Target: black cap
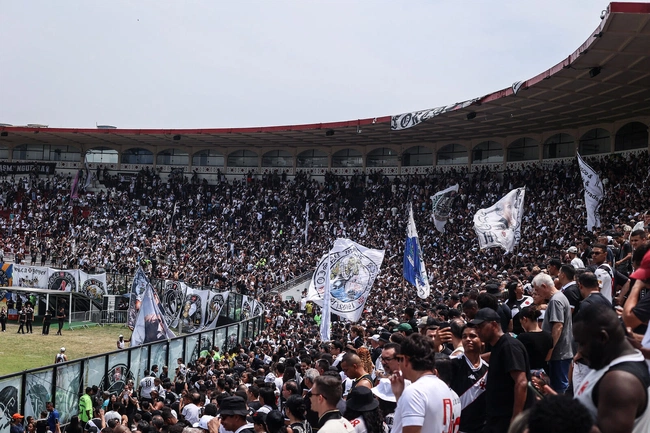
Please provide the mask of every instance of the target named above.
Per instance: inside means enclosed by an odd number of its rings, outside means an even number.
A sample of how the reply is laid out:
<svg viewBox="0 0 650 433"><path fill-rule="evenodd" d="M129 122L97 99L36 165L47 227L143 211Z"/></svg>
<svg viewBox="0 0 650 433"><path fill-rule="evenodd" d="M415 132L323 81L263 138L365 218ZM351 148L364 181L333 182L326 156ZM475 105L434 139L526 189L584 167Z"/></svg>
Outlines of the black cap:
<svg viewBox="0 0 650 433"><path fill-rule="evenodd" d="M469 322L471 325L478 325L486 321L495 321L500 322L501 318L496 311L490 308L481 308L477 313L474 319Z"/></svg>
<svg viewBox="0 0 650 433"><path fill-rule="evenodd" d="M380 333L379 341L388 342L390 341L391 333L389 332L384 332L386 331Z"/></svg>

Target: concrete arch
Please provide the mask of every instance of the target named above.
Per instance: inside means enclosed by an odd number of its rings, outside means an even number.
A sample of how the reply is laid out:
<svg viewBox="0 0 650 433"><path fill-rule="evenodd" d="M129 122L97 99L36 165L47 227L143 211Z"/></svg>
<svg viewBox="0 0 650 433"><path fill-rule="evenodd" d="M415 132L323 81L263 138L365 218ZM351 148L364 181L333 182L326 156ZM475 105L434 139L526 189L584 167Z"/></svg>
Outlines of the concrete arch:
<svg viewBox="0 0 650 433"><path fill-rule="evenodd" d="M489 163L502 163L504 160L504 149L502 144L495 141L488 140L477 144L472 149L472 163L480 164Z"/></svg>
<svg viewBox="0 0 650 433"><path fill-rule="evenodd" d="M565 133L557 133L546 139L543 145L543 158L545 159L566 158L575 156L575 139L572 135Z"/></svg>
<svg viewBox="0 0 650 433"><path fill-rule="evenodd" d="M648 125L638 121L634 121L625 124L616 132L615 139L615 151L621 151L648 148Z"/></svg>
<svg viewBox="0 0 650 433"><path fill-rule="evenodd" d="M437 152L437 165L457 165L468 164L469 158L469 150L465 145L457 143L450 143L440 148Z"/></svg>
<svg viewBox="0 0 650 433"><path fill-rule="evenodd" d="M435 153L434 150L426 146L412 146L405 150L402 154L402 166L406 167L413 166L433 166Z"/></svg>
<svg viewBox="0 0 650 433"><path fill-rule="evenodd" d="M352 148L348 148L339 150L332 155L332 167L335 168L358 167L363 167L363 156L362 152L356 149Z"/></svg>
<svg viewBox="0 0 650 433"><path fill-rule="evenodd" d="M507 162L514 162L535 160L539 160L539 142L531 137L521 137L511 142L507 149Z"/></svg>
<svg viewBox="0 0 650 433"><path fill-rule="evenodd" d="M366 167L370 168L389 167L396 167L399 165L399 161L400 155L398 150L388 147L380 147L374 149L367 153L366 158Z"/></svg>
<svg viewBox="0 0 650 433"><path fill-rule="evenodd" d="M601 128L593 128L586 132L580 137L578 150L581 155L588 155L604 153L609 153L611 150L611 138L610 133L608 130Z"/></svg>

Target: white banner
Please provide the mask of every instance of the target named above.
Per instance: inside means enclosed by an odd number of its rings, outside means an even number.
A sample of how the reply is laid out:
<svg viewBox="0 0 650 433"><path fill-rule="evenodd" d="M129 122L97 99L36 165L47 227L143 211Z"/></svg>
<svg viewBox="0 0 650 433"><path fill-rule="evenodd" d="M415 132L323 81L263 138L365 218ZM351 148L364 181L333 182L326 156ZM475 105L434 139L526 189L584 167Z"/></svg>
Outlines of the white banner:
<svg viewBox="0 0 650 433"><path fill-rule="evenodd" d="M431 197L433 208L433 214L434 224L437 230L442 233L445 233L445 225L450 216L452 204L459 189L459 185L457 184L442 191L438 192Z"/></svg>
<svg viewBox="0 0 650 433"><path fill-rule="evenodd" d="M175 337L174 333L168 327L159 309L157 297L151 285L146 285L146 288L140 299L140 306L131 338L131 347Z"/></svg>
<svg viewBox="0 0 650 433"><path fill-rule="evenodd" d="M208 330L215 328L217 324L218 318L223 307L226 303L228 298L229 292L222 292L218 293L214 292L209 292L208 301L204 323L204 329Z"/></svg>
<svg viewBox="0 0 650 433"><path fill-rule="evenodd" d="M508 252L512 251L515 245L519 243L520 237L520 229L523 212L523 208L525 193L525 186L511 191L492 206L486 209L479 209L474 216L474 228L479 240L480 248L501 247Z"/></svg>
<svg viewBox="0 0 650 433"><path fill-rule="evenodd" d="M200 330L203 328L205 321L204 317L205 315L207 302L210 291L208 290L199 290L186 287L185 292L185 297L182 309L180 315L180 321L184 333L192 333Z"/></svg>
<svg viewBox="0 0 650 433"><path fill-rule="evenodd" d="M13 286L47 289L48 285L49 267L25 266L13 264Z"/></svg>
<svg viewBox="0 0 650 433"><path fill-rule="evenodd" d="M391 119L391 130L401 130L410 128L441 114L465 108L482 98L475 98L470 100L445 106L424 110L392 116Z"/></svg>
<svg viewBox="0 0 650 433"><path fill-rule="evenodd" d="M54 290L67 292L74 291L76 292L79 285L79 270L59 270L48 268L48 284L47 288L50 290Z"/></svg>
<svg viewBox="0 0 650 433"><path fill-rule="evenodd" d="M603 185L597 173L577 154L578 162L583 184L585 190L584 195L587 214L587 228L590 232L594 227L601 227L599 209L601 201L604 196L604 190Z"/></svg>
<svg viewBox="0 0 650 433"><path fill-rule="evenodd" d="M376 277L379 273L384 256L384 250L369 249L350 240L338 238L335 242L333 247L328 254L324 254L318 264L311 281L307 296L307 301L312 301L322 307L326 288L331 296L331 312L355 322L361 317L364 306ZM328 279L328 263L331 259L331 268L329 274L329 288L326 283Z"/></svg>
<svg viewBox="0 0 650 433"><path fill-rule="evenodd" d="M96 301L102 301L104 295L107 295L106 284L106 273L98 274L87 274L86 272L79 270L79 281L78 292L83 294Z"/></svg>

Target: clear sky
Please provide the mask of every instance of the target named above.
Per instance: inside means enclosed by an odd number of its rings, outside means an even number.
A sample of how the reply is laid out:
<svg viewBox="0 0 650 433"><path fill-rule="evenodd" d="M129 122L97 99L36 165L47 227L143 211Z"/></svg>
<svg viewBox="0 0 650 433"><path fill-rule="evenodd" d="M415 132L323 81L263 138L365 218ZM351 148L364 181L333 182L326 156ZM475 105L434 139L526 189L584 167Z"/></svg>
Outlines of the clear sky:
<svg viewBox="0 0 650 433"><path fill-rule="evenodd" d="M0 123L20 124L39 123L55 127L94 127L96 123L128 128L193 128L259 126L328 122L390 115L444 105L487 94L543 72L575 51L600 23L600 13L609 4L604 0L526 0L522 1L456 0L344 0L174 1L0 0Z"/></svg>

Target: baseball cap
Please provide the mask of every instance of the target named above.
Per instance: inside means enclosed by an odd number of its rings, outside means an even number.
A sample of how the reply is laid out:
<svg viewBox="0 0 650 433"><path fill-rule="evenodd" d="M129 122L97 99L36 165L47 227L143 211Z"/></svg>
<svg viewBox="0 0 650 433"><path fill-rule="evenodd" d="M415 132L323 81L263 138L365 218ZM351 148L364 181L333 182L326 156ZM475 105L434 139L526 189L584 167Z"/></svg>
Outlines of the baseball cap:
<svg viewBox="0 0 650 433"><path fill-rule="evenodd" d="M19 413L16 413L12 415L12 418L15 419L22 419L25 417Z"/></svg>
<svg viewBox="0 0 650 433"><path fill-rule="evenodd" d="M577 247L573 246L572 246L568 248L567 252L570 253L577 254L578 252L578 251Z"/></svg>
<svg viewBox="0 0 650 433"><path fill-rule="evenodd" d="M370 339L376 342L378 342L380 338L380 335L378 334L374 334Z"/></svg>
<svg viewBox="0 0 650 433"><path fill-rule="evenodd" d="M207 415L203 415L199 420L198 422L193 424L193 428L198 428L206 430L209 430L208 423L208 422L214 418L214 416Z"/></svg>
<svg viewBox="0 0 650 433"><path fill-rule="evenodd" d="M500 322L501 318L495 310L486 307L479 310L476 315L474 319L469 322L471 325L478 325L486 321L495 321Z"/></svg>
<svg viewBox="0 0 650 433"><path fill-rule="evenodd" d="M65 347L62 347L60 350L60 352L65 352L66 351Z"/></svg>
<svg viewBox="0 0 650 433"><path fill-rule="evenodd" d="M412 329L411 325L407 323L400 323L398 327L393 330L393 332L404 332L411 331Z"/></svg>
<svg viewBox="0 0 650 433"><path fill-rule="evenodd" d="M123 338L123 336L121 333L118 338Z"/></svg>
<svg viewBox="0 0 650 433"><path fill-rule="evenodd" d="M440 325L438 321L432 317L428 317L423 319L425 319L426 320L421 320L419 324L418 323L418 328L428 328L431 326L435 326Z"/></svg>
<svg viewBox="0 0 650 433"><path fill-rule="evenodd" d="M631 278L639 280L645 280L650 278L650 250L644 256L639 267L636 271L631 274L630 277Z"/></svg>

